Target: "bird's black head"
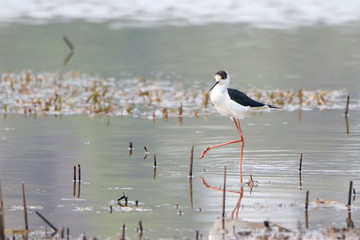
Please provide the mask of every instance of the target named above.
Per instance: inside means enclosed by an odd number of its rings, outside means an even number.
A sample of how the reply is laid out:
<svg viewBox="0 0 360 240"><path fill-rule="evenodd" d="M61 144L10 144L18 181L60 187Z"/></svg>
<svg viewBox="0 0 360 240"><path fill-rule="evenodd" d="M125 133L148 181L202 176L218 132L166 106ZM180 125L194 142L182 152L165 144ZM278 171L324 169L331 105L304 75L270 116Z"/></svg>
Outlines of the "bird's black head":
<svg viewBox="0 0 360 240"><path fill-rule="evenodd" d="M222 80L227 79L227 72L223 70L221 70L217 72L216 71L215 76L218 75L220 76Z"/></svg>

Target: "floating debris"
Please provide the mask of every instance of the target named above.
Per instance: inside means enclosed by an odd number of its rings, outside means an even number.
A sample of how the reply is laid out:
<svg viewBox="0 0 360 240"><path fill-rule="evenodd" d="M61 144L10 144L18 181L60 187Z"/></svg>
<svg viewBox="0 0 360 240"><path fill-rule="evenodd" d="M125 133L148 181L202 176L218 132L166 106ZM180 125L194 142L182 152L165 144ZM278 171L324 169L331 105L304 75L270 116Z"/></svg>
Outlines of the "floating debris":
<svg viewBox="0 0 360 240"><path fill-rule="evenodd" d="M109 202L109 204L111 207L112 213L115 212L129 212L133 211L140 212L149 212L153 211L152 209L148 208L140 207L141 203L137 200L133 202L134 201L128 201L128 205L126 206L117 203L119 202L115 200L113 200ZM102 207L103 210L109 211L109 207ZM129 206L129 204L133 205L134 206Z"/></svg>
<svg viewBox="0 0 360 240"><path fill-rule="evenodd" d="M35 74L29 71L21 72L0 72L0 102L3 106L0 113L7 114L11 113L28 115L35 114L39 116L50 114L80 114L97 115L145 117L151 120L162 117L166 122L169 117L189 117L203 115L216 112L209 105L209 96L206 90L193 87L176 86L170 81L152 80L146 79L146 82L139 77L132 79L121 79L96 77L76 71L63 74L59 73L43 73ZM346 92L342 90L325 90L307 91L303 89L293 90L254 90L245 91L251 97L259 101L279 106L285 110L308 109L343 109L343 103L347 96ZM354 103L348 108L360 109L360 104Z"/></svg>
<svg viewBox="0 0 360 240"><path fill-rule="evenodd" d="M127 207L128 203L128 198L125 194L124 192L122 197L121 195L121 197L117 199L118 205ZM125 204L126 205L122 205L121 201L123 200L124 198Z"/></svg>
<svg viewBox="0 0 360 240"><path fill-rule="evenodd" d="M10 211L15 211L19 210L23 211L24 210L24 206L19 206L13 205L10 209ZM40 210L45 208L42 206L27 206L25 207L29 210Z"/></svg>
<svg viewBox="0 0 360 240"><path fill-rule="evenodd" d="M360 228L336 228L332 226L328 226L327 228L321 228L314 230L306 230L300 229L296 230L292 230L285 228L280 225L268 220L261 222L251 222L235 219L231 219L227 218L225 222L225 230L222 229L221 219L217 220L214 225L212 230L209 235L209 239L256 239L358 239L360 232Z"/></svg>
<svg viewBox="0 0 360 240"><path fill-rule="evenodd" d="M341 205L345 205L337 201L329 200L320 198L316 198L315 202L312 203L314 204L322 206L328 206Z"/></svg>
<svg viewBox="0 0 360 240"><path fill-rule="evenodd" d="M87 206L89 207L81 207L77 206L73 209L71 210L74 211L81 212L84 211L93 211L93 207Z"/></svg>
<svg viewBox="0 0 360 240"><path fill-rule="evenodd" d="M86 201L86 199L74 198L61 198L62 201Z"/></svg>
<svg viewBox="0 0 360 240"><path fill-rule="evenodd" d="M260 183L256 180L253 180L253 178L251 174L250 173L250 178L246 183L250 189L250 193L251 195L252 191L253 188L258 186L259 184Z"/></svg>

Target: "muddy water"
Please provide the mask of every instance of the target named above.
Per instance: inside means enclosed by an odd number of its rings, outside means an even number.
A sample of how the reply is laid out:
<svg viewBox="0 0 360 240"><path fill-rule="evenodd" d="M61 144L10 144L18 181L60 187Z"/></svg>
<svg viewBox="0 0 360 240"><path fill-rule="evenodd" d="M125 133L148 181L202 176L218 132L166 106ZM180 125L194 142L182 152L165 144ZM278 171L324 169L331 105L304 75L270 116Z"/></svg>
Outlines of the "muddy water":
<svg viewBox="0 0 360 240"><path fill-rule="evenodd" d="M146 119L125 117L93 118L78 115L57 117L51 116L38 118L10 115L1 120L1 152L0 171L4 197L6 228L11 229L23 228L21 189L20 183L25 182L28 204L31 208L29 219L31 229L44 229L44 224L33 212L38 210L57 226L69 227L72 235L77 236L85 232L87 236L116 237L122 224L126 224L128 236L135 237L139 220L143 222L146 236L152 238L167 237L174 238L193 237L197 230L206 236L210 231L214 222L221 216L222 193L205 187L198 177L204 177L208 183L217 187L222 185L224 165L228 168L228 190L239 191L239 171L238 166L239 146L235 145L212 150L203 160L197 157L207 146L237 138L235 128L230 120L214 115L198 118L184 118L181 126L178 119L172 118L165 122L159 118L155 123ZM245 137L244 182L248 181L250 173L259 185L251 190L246 186L239 213L239 219L258 222L266 220L274 221L295 230L299 221L305 226L304 206L305 192L309 189L311 202L318 198L334 201L330 206L311 205L309 213L309 228L313 229L331 223L341 227L346 226L347 211L346 206L349 181L353 180L355 189L359 188L359 151L360 125L358 112L353 112L349 119L350 134L346 134L345 121L340 110L297 112L281 111L252 115L241 121ZM82 176L80 197L77 184L74 197L73 181L73 165L81 164ZM191 183L187 175L191 145L195 144L194 176ZM227 193L227 214L230 215L239 198L239 194ZM360 225L359 200L355 199L352 215L355 225ZM125 193L128 198L128 208L121 208L115 201ZM302 174L300 183L298 171L300 153L303 153ZM154 175L153 156L156 152L158 166ZM129 140L134 144L133 154L129 156ZM113 205L113 211L110 215L109 205ZM139 207L135 207L135 200L139 200ZM144 145L150 153L145 154ZM189 198L192 189L192 204Z"/></svg>

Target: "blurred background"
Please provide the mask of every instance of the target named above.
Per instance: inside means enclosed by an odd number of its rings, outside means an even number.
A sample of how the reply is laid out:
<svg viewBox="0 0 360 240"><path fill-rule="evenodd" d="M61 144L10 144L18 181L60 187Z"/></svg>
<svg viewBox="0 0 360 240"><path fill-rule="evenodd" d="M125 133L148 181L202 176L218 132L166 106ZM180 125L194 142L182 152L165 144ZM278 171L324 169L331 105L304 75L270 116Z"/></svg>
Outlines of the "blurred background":
<svg viewBox="0 0 360 240"><path fill-rule="evenodd" d="M30 69L36 72L81 70L88 73L117 78L123 75L140 75L156 77L162 74L180 76L183 82L199 81L206 84L212 77L213 73L220 69L228 70L240 88L256 87L285 89L302 87L310 90L320 88L341 88L352 89L351 94L358 96L359 88L358 83L360 56L360 2L355 0L336 1L316 0L297 1L275 0L256 1L242 0L207 1L203 0L163 0L155 2L142 0L124 1L99 1L95 0L79 1L69 1L16 0L12 1L0 1L3 6L0 10L0 70ZM69 37L77 52L64 68L63 63L69 51L63 40L63 36Z"/></svg>

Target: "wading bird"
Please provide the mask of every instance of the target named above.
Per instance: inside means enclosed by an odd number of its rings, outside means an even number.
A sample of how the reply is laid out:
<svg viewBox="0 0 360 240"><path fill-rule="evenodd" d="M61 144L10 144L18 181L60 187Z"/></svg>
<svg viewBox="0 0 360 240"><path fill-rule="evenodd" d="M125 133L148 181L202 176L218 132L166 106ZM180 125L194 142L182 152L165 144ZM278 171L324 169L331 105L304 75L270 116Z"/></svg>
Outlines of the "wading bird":
<svg viewBox="0 0 360 240"><path fill-rule="evenodd" d="M238 140L223 143L206 148L204 152L201 154L200 158L203 158L211 149L230 144L237 143L241 143L240 162L240 174L242 180L242 165L244 146L244 139L241 128L240 124L240 120L244 118L245 113L252 109L259 109L278 108L278 107L262 103L254 100L249 97L244 93L236 89L228 88L230 81L230 77L226 71L222 70L215 73L215 77L216 83L209 89L210 98L216 109L219 114L227 117L231 118L235 125L240 136Z"/></svg>

